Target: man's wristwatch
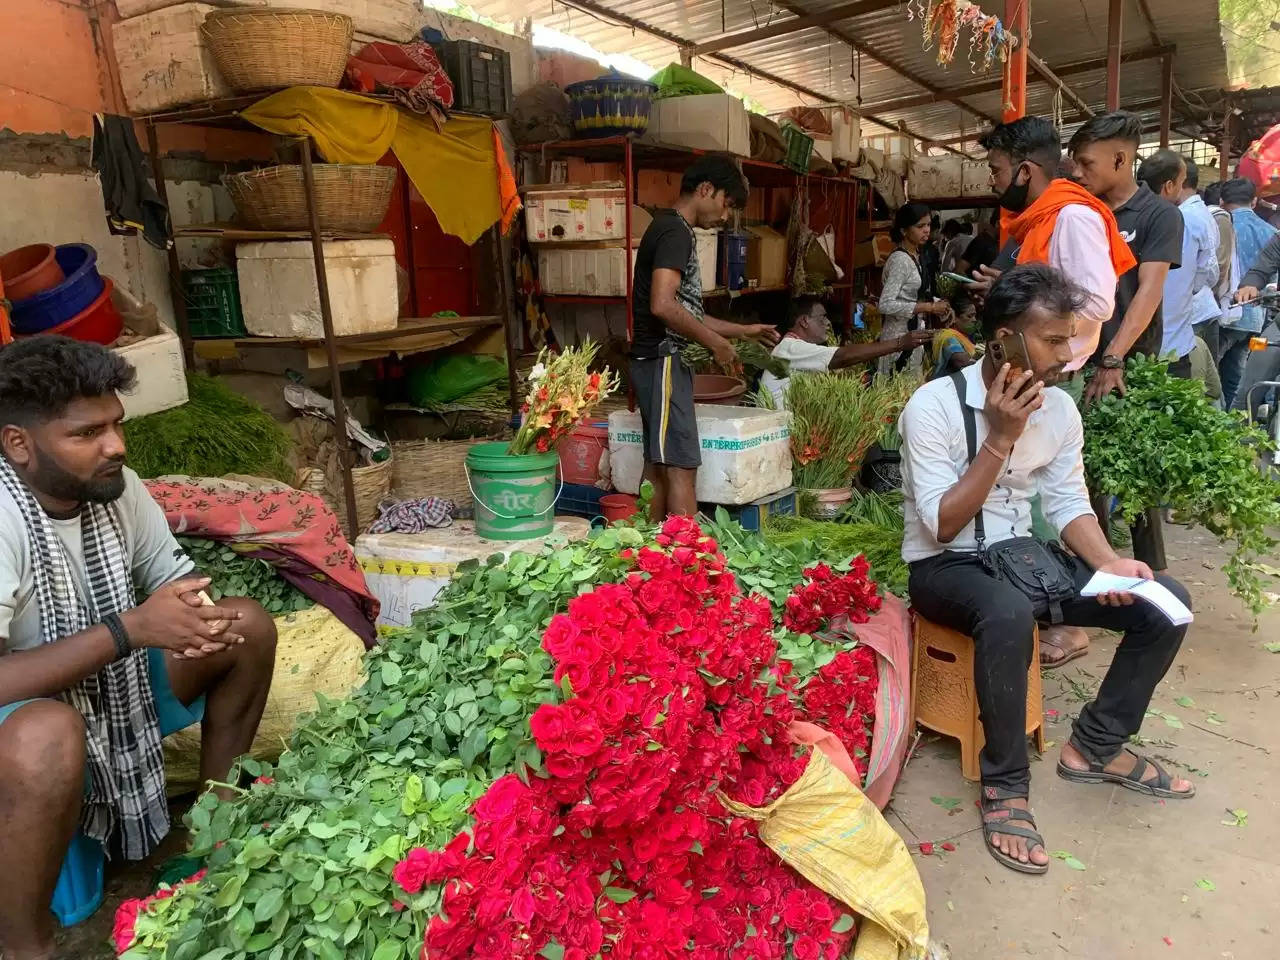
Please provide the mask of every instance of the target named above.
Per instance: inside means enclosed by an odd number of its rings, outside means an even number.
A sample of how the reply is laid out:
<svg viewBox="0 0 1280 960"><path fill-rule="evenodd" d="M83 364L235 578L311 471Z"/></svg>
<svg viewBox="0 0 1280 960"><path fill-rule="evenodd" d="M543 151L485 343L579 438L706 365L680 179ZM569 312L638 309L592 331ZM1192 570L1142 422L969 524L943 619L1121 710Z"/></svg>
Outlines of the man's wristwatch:
<svg viewBox="0 0 1280 960"><path fill-rule="evenodd" d="M1125 365L1124 358L1113 354L1107 354L1102 357L1099 366L1104 369L1123 369Z"/></svg>

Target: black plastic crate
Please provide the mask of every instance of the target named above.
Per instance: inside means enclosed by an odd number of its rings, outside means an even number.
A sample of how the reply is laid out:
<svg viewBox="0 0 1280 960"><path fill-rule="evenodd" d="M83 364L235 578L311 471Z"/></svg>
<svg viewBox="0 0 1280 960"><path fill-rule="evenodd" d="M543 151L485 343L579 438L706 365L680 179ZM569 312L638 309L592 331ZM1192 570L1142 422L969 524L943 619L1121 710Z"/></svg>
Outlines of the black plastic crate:
<svg viewBox="0 0 1280 960"><path fill-rule="evenodd" d="M442 63L454 86L454 108L460 111L498 117L510 116L513 100L510 56L507 51L468 40L457 40L442 42L436 49Z"/></svg>

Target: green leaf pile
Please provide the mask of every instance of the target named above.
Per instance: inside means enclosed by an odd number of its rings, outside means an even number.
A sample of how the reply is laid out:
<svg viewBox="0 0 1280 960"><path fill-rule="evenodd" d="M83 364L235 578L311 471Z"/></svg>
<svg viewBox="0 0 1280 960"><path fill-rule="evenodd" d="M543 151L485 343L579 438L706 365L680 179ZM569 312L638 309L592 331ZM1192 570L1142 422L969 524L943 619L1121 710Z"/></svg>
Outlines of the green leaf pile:
<svg viewBox="0 0 1280 960"><path fill-rule="evenodd" d="M281 577L270 564L262 560L239 553L233 544L191 536L180 536L176 538L199 572L210 577L212 582L206 591L215 602L226 596L242 596L257 600L272 617L311 608L315 602Z"/></svg>
<svg viewBox="0 0 1280 960"><path fill-rule="evenodd" d="M1233 590L1256 615L1266 607L1260 572L1252 565L1277 545L1267 531L1280 523L1280 482L1260 472L1258 456L1269 444L1263 432L1246 426L1238 414L1218 410L1207 398L1199 381L1169 377L1167 363L1139 357L1128 362L1125 397L1109 396L1091 405L1084 414L1084 461L1091 488L1117 497L1120 516L1129 521L1149 507L1166 506L1211 532L1234 551L1223 568Z"/></svg>

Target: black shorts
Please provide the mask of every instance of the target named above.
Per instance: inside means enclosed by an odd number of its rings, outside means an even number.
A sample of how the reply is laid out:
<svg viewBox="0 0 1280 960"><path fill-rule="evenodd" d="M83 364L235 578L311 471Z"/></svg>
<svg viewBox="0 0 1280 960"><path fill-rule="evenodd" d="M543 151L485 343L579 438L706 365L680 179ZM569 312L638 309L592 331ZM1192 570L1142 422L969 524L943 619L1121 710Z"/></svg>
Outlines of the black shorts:
<svg viewBox="0 0 1280 960"><path fill-rule="evenodd" d="M644 458L647 463L685 469L697 469L701 464L700 446L694 405L693 374L677 354L673 353L654 359L631 358L631 378L642 423Z"/></svg>

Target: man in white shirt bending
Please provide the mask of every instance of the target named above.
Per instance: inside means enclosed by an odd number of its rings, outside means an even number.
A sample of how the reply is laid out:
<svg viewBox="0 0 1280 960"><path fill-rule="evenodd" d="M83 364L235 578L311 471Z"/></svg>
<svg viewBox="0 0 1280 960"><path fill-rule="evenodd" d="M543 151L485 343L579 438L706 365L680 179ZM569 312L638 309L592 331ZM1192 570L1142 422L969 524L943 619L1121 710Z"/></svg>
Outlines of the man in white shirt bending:
<svg viewBox="0 0 1280 960"><path fill-rule="evenodd" d="M786 333L772 351L773 358L787 362L790 370L797 372L823 372L844 369L888 355L909 351L932 342L935 331L923 330L909 331L900 337L884 341L847 344L839 347L827 345L832 331L824 304L817 297L801 297L792 301ZM791 378L778 376L767 370L761 377L761 386L769 390L778 409L785 408L785 391Z"/></svg>
<svg viewBox="0 0 1280 960"><path fill-rule="evenodd" d="M1028 596L991 572L986 551L1002 541L1030 536L1030 498L1039 492L1047 516L1073 554L1062 561L1080 591L1096 570L1126 577L1154 578L1147 564L1119 557L1110 546L1092 510L1084 479L1082 421L1073 400L1053 386L1071 360L1074 323L1083 295L1063 274L1043 264L1026 264L1007 270L990 289L984 309L984 338L1006 340L1027 354L1030 370L996 366L991 357L919 388L901 415L905 523L903 557L910 565L909 592L915 609L921 616L974 638L974 680L986 743L980 755L983 827L990 853L1003 864L1024 873L1045 873L1049 855L1028 806L1030 775L1025 732L1027 682L1036 624ZM1095 700L1083 707L1057 765L1058 776L1080 783L1116 783L1144 794L1169 799L1192 797L1195 788L1125 748L1131 735L1138 731L1156 686L1170 668L1187 628L1173 625L1155 606L1122 592L1086 599L1078 595L1060 604L1065 623L1125 633ZM1158 580L1186 604L1189 595L1178 582L1163 576ZM974 440L970 454L965 408L972 412Z"/></svg>

